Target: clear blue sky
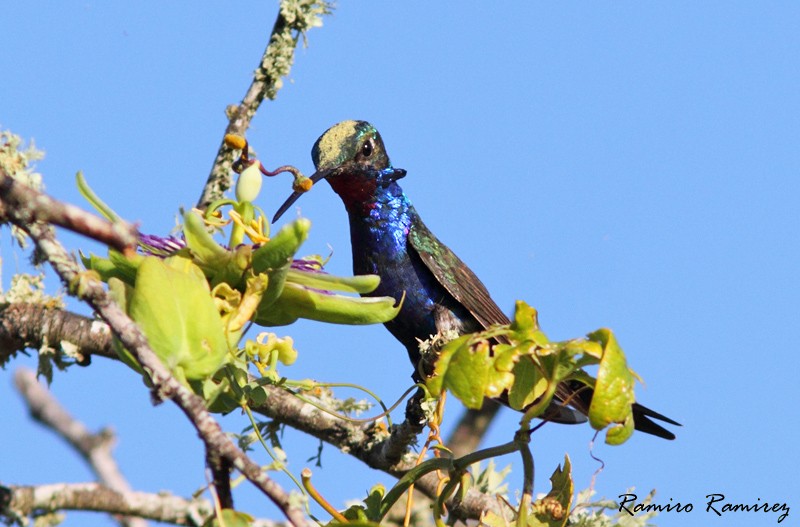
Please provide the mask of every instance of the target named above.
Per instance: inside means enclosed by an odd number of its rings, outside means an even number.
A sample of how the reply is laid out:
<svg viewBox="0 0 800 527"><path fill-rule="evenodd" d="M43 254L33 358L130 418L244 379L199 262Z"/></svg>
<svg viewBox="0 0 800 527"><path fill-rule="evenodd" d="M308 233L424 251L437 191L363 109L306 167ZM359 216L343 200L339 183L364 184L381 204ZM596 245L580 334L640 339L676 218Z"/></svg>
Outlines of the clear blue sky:
<svg viewBox="0 0 800 527"><path fill-rule="evenodd" d="M539 308L542 327L552 338L567 339L606 325L615 331L633 368L647 381L638 399L685 424L673 443L638 434L625 446L594 448L607 465L596 481L599 494L614 498L632 486L642 494L656 487L659 502L693 502L692 514L661 514L660 526L773 525L776 516L741 513L720 518L705 512L705 494L722 493L736 503L789 502L789 526L800 518L797 360L800 162L800 5L791 2L545 3L460 3L457 11L429 2L343 2L323 28L312 30L278 99L264 104L247 136L267 165L293 164L311 172L310 147L323 130L343 119L368 119L380 129L394 165L409 170L402 184L429 227L480 275L500 306L509 311L518 297ZM0 125L35 141L48 155L39 165L51 194L78 203L73 174L82 169L95 190L124 216L140 222L144 232L167 233L179 206L191 206L200 194L225 126L224 107L241 99L276 14L277 2L140 4L92 2L18 2L5 5L0 27L5 45L0 57ZM118 459L135 489L189 494L204 483L202 455L194 433L170 403L153 409L141 381L122 365L97 359L91 367L56 376L53 392L90 427L113 426L119 436ZM292 334L301 353L297 365L284 373L299 378L356 382L376 388L387 401L398 397L410 382L405 350L381 327L357 328L301 323L278 332ZM72 452L30 421L11 385L12 370L34 360L18 360L0 374L0 482L21 484L88 480L91 475ZM348 274L351 264L347 218L337 196L324 184L297 203L314 224L307 253L335 251L328 270ZM567 451L572 457L577 488L585 488L598 465L589 456L590 427L547 426L533 438L537 491L547 491L549 475ZM335 504L361 496L376 480L391 481L326 447L314 481ZM298 474L317 447L288 429L284 437L293 471ZM508 441L519 416L507 410L493 426L487 445ZM286 180L268 182L259 204L273 212L289 191ZM277 515L254 492L245 491L238 505L257 516ZM6 233L2 242L4 284L25 259L15 260ZM111 524L104 516L72 513L65 526ZM245 427L244 417L230 416L224 423L233 432ZM71 250L97 246L65 235ZM458 402L449 402L450 416L459 414Z"/></svg>

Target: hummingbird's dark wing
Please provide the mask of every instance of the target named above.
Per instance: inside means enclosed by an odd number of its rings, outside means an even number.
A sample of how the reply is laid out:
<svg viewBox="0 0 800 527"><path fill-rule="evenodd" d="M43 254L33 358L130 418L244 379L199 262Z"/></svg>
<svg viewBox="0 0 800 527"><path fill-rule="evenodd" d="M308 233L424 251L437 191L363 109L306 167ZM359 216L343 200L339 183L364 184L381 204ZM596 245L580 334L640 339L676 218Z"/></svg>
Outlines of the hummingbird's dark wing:
<svg viewBox="0 0 800 527"><path fill-rule="evenodd" d="M421 220L413 221L408 236L409 243L436 279L456 301L466 308L484 329L497 324L502 325L509 324L510 320L492 299L487 289L477 276L445 245L434 236ZM556 395L563 401L569 401L572 405L577 407L580 413L554 401L549 418L553 421L568 424L578 424L586 421L584 415L588 413L588 408L583 408L583 398L570 397L571 393L565 385L559 385ZM505 393L498 399L508 405ZM498 341L506 341L502 337L498 337Z"/></svg>
<svg viewBox="0 0 800 527"><path fill-rule="evenodd" d="M432 273L437 280L452 296L458 302L468 310L484 329L496 324L507 324L511 321L492 299L487 289L477 276L445 245L437 239L421 221L416 221L412 224L408 237L411 246L417 253L425 265Z"/></svg>
<svg viewBox="0 0 800 527"><path fill-rule="evenodd" d="M434 236L421 220L413 221L408 237L411 246L438 281L459 303L465 307L484 328L497 324L507 324L511 321L498 307L481 281L451 250ZM566 403L575 408L583 415L588 415L589 405L591 401L592 390L578 381L558 384L556 396L563 404L554 403L551 407L556 415L551 420L564 423L577 423L585 421L585 417L575 414L562 405ZM653 421L651 418L679 426L677 422L635 402L633 406L635 429L666 439L675 439L674 434Z"/></svg>

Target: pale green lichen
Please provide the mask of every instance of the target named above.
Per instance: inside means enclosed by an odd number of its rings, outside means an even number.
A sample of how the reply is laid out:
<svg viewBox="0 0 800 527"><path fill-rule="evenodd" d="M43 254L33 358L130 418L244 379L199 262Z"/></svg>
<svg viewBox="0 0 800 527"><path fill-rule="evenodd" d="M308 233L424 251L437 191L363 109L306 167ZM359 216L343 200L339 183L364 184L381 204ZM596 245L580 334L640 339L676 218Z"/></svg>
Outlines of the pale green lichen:
<svg viewBox="0 0 800 527"><path fill-rule="evenodd" d="M11 287L5 292L0 291L0 303L6 304L17 303L26 303L37 304L52 308L64 308L64 302L62 296L52 296L45 293L44 278L44 274L42 273L35 275L21 273L12 277L11 282Z"/></svg>
<svg viewBox="0 0 800 527"><path fill-rule="evenodd" d="M83 361L86 357L80 352L80 347L73 343L65 340L59 342L62 354L76 361Z"/></svg>
<svg viewBox="0 0 800 527"><path fill-rule="evenodd" d="M319 27L323 26L322 17L331 13L334 6L329 2L317 0L285 0L281 2L280 11L286 21L293 29L304 32L313 27Z"/></svg>
<svg viewBox="0 0 800 527"><path fill-rule="evenodd" d="M34 163L44 157L44 152L36 148L32 139L26 147L21 137L7 130L0 130L0 167L11 177L30 187L39 190L43 190L42 175L35 171ZM16 226L11 227L12 236L21 247L26 247L26 235Z"/></svg>
<svg viewBox="0 0 800 527"><path fill-rule="evenodd" d="M332 389L324 385L317 384L311 389L302 393L303 397L314 402L315 405L335 413L350 416L358 416L371 409L374 405L370 402L364 399L358 400L352 397L343 399L336 398Z"/></svg>
<svg viewBox="0 0 800 527"><path fill-rule="evenodd" d="M425 417L425 421L429 423L434 421L435 423L438 406L438 399L434 398L425 399L420 402L420 409Z"/></svg>
<svg viewBox="0 0 800 527"><path fill-rule="evenodd" d="M307 509L309 501L307 496L295 489L291 489L289 493L289 505L295 508L300 509Z"/></svg>
<svg viewBox="0 0 800 527"><path fill-rule="evenodd" d="M329 14L333 8L332 4L323 0L282 0L280 7L280 13L285 22L285 26L280 31L274 32L264 55L260 66L255 73L256 80L265 82L265 96L273 101L283 84L283 78L289 74L294 61L294 52L298 39L302 36L306 45L305 32L310 28L322 26L322 16Z"/></svg>
<svg viewBox="0 0 800 527"><path fill-rule="evenodd" d="M44 377L49 386L52 382L54 369L53 368L54 364L60 368L58 369L64 369L59 363L60 358L56 349L49 345L46 337L44 337L41 345L38 350L37 377Z"/></svg>
<svg viewBox="0 0 800 527"><path fill-rule="evenodd" d="M44 514L37 514L34 518L33 527L54 527L58 526L62 524L66 518L66 515L60 512L52 512Z"/></svg>
<svg viewBox="0 0 800 527"><path fill-rule="evenodd" d="M431 336L428 340L418 340L418 346L421 354L424 355L430 352L438 352L443 346L459 337L461 335L455 330L449 329Z"/></svg>

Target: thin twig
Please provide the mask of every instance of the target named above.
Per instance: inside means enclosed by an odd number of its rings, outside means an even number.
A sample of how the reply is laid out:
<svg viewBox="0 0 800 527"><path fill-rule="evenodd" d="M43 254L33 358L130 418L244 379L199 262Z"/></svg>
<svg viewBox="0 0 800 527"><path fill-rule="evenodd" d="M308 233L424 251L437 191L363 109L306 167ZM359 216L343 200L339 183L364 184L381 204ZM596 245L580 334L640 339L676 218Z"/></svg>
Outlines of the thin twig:
<svg viewBox="0 0 800 527"><path fill-rule="evenodd" d="M89 304L109 325L125 347L138 361L151 378L155 397L162 400L171 399L178 405L197 430L207 449L215 451L225 458L272 501L296 527L308 525L302 510L291 504L289 494L261 470L260 466L254 462L232 443L205 407L204 401L176 380L151 349L145 337L136 325L108 295L100 282L88 274L82 272L77 264L56 239L51 228L38 222L26 223L23 218L37 217L35 212L26 209L35 209L40 200L34 199L30 202L19 202L19 207L12 208L5 206L7 219L27 233L70 291ZM9 196L18 185L9 185L0 180L0 199L7 205ZM6 174L0 174L0 179L10 179Z"/></svg>
<svg viewBox="0 0 800 527"><path fill-rule="evenodd" d="M206 460L206 465L211 473L211 483L214 487L219 505L221 509L234 509L230 478L232 466L229 460L220 456L215 452L207 451Z"/></svg>
<svg viewBox="0 0 800 527"><path fill-rule="evenodd" d="M82 423L71 416L51 394L48 390L37 381L35 373L27 368L19 368L14 375L15 385L25 401L33 418L67 441L87 462L101 483L116 491L124 493L132 490L129 484L122 474L112 454L112 448L115 441L113 431L106 428L97 433L91 433ZM139 518L129 517L119 517L120 524L131 527L145 527L148 523Z"/></svg>
<svg viewBox="0 0 800 527"><path fill-rule="evenodd" d="M57 225L99 241L122 252L133 250L138 243L138 232L135 226L122 222L112 222L83 210L73 205L57 201L9 176L4 169L0 168L2 176L0 180L0 191L5 197L5 208L18 209L16 217L19 221L29 224L37 221ZM0 206L0 218L7 217L7 212ZM33 204L33 206L22 206L22 204Z"/></svg>

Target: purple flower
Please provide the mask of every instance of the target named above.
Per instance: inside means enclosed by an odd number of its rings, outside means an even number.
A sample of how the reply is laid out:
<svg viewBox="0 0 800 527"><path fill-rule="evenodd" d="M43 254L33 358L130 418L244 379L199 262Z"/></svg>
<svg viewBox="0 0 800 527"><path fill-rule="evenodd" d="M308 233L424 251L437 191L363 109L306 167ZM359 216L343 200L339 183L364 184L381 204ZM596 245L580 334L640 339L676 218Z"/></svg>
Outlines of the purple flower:
<svg viewBox="0 0 800 527"><path fill-rule="evenodd" d="M291 269L306 272L327 274L323 269L323 264L319 259L310 256L299 259L294 259L291 264Z"/></svg>
<svg viewBox="0 0 800 527"><path fill-rule="evenodd" d="M170 236L164 237L147 234L140 235L140 243L139 247L141 251L147 255L157 256L163 258L167 257L186 247L186 242L182 237Z"/></svg>
<svg viewBox="0 0 800 527"><path fill-rule="evenodd" d="M169 257L187 246L184 238L170 235L166 237L148 234L142 234L140 237L140 243L139 248L145 255L156 256L162 258ZM323 270L323 265L319 258L311 256L293 260L291 264L292 269L304 272L328 274ZM257 244L252 247L257 248L261 244Z"/></svg>

